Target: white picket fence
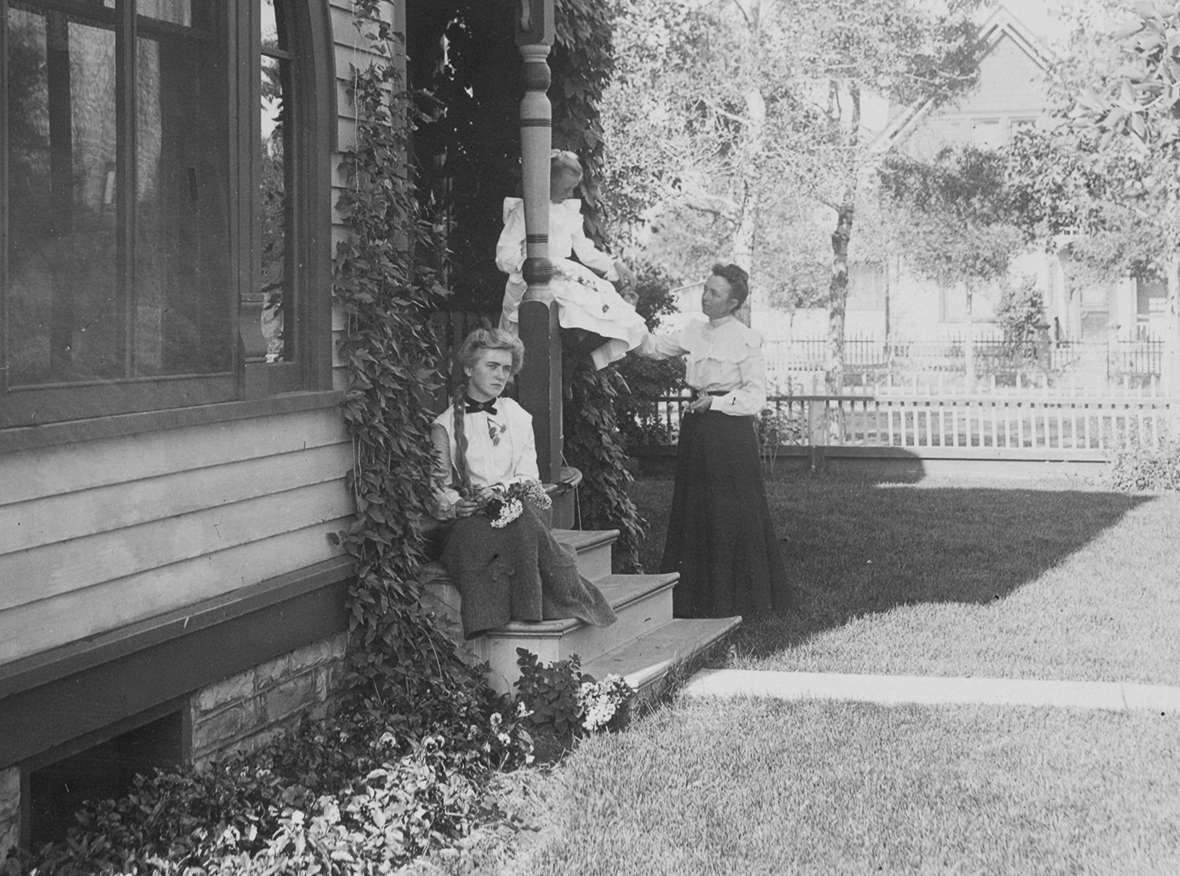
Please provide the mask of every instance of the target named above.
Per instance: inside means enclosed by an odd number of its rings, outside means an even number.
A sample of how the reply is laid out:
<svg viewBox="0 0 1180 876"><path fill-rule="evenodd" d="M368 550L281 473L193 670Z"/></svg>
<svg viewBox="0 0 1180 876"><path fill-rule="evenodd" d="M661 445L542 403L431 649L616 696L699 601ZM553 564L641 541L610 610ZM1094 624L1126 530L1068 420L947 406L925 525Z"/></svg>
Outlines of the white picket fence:
<svg viewBox="0 0 1180 876"><path fill-rule="evenodd" d="M1130 444L1151 448L1159 447L1174 431L1180 403L1166 398L1073 398L1032 395L1020 396L1000 394L936 398L925 396L800 395L772 397L763 419L763 434L779 446L826 447L901 448L920 455L972 458L1033 458L1049 460L1084 460L1107 459ZM652 414L674 439L691 396L685 395L661 398Z"/></svg>

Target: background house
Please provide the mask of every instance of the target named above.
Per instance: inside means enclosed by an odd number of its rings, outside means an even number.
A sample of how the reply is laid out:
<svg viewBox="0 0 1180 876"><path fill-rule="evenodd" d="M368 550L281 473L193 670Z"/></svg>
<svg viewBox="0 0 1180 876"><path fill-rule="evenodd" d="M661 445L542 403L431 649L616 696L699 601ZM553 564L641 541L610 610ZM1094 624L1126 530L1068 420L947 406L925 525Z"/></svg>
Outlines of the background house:
<svg viewBox="0 0 1180 876"><path fill-rule="evenodd" d="M1046 125L1052 48L1060 26L1048 15L1036 16L1037 28L1028 26L1004 4L992 10L981 26L980 37L987 49L981 61L978 86L950 104L936 106L930 103L893 109L877 137L880 150L893 148L919 159L930 158L946 146L1004 147L1021 128ZM972 325L968 324L966 293L962 288L945 287L918 276L907 268L904 252L878 262L854 265L847 317L847 336L928 340L964 337L969 331L983 338L997 334L994 318L1000 292L998 287L975 294ZM1082 280L1067 258L1034 250L1016 258L1009 275L1016 285L1028 279L1043 293L1047 319L1055 339L1090 342L1157 336L1164 307L1163 283L1129 278L1107 283ZM826 315L820 308L795 313L792 337L822 337L826 329Z"/></svg>

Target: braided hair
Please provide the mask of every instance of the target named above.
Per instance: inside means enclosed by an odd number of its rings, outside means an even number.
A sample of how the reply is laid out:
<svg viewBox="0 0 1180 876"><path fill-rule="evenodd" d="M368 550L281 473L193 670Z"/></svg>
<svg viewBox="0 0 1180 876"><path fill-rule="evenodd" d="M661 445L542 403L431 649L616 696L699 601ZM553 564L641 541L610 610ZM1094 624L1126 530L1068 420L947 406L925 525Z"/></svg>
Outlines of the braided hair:
<svg viewBox="0 0 1180 876"><path fill-rule="evenodd" d="M517 375L523 366L524 346L517 336L501 329L477 328L468 334L454 356L465 379L468 370L474 367L482 352L489 350L509 350L512 356L512 376ZM457 385L452 400L452 429L456 450L452 463L457 475L457 487L462 496L470 496L472 489L467 461L468 441L465 431L465 400L467 396L467 382L464 378Z"/></svg>

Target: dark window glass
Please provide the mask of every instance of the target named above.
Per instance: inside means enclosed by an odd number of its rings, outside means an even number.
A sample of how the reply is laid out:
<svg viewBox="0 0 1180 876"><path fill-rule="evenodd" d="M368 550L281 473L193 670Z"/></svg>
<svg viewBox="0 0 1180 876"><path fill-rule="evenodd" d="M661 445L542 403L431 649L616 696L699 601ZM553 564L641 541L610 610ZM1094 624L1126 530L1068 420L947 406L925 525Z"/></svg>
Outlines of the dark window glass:
<svg viewBox="0 0 1180 876"><path fill-rule="evenodd" d="M225 119L224 61L209 39L186 33L171 33L137 40L136 63L136 143L134 312L135 364L138 375L218 372L232 369L232 350L228 227L228 143Z"/></svg>
<svg viewBox="0 0 1180 876"><path fill-rule="evenodd" d="M8 8L8 247L6 273L8 387L79 383L157 376L227 372L234 367L229 305L227 77L223 39L210 28L170 28L157 34L143 27L128 69L122 48L130 34L120 30L122 19L102 6L94 20L31 3ZM140 7L175 24L193 24L186 2L159 0ZM220 4L207 0L201 5L210 22Z"/></svg>
<svg viewBox="0 0 1180 876"><path fill-rule="evenodd" d="M108 379L123 373L123 346L117 257L116 120L116 36L113 31L79 22L60 12L40 13L13 8L8 12L8 159L9 221L7 270L8 360L10 386Z"/></svg>
<svg viewBox="0 0 1180 876"><path fill-rule="evenodd" d="M297 16L308 14L292 0L0 0L0 354L0 428L262 396L303 388L323 378L306 352L321 349L310 337L310 323L326 315L308 305L306 272L322 270L308 247L317 245L304 218L314 203L301 188L322 178L304 150L319 128L309 117L311 60L302 50Z"/></svg>
<svg viewBox="0 0 1180 876"><path fill-rule="evenodd" d="M290 53L288 49L285 8L281 1L261 0L261 19L259 163L259 194L258 233L261 260L258 285L244 293L241 310L243 339L247 358L269 362L292 361L295 353L291 281L290 244L292 213L289 156L290 111L293 101Z"/></svg>

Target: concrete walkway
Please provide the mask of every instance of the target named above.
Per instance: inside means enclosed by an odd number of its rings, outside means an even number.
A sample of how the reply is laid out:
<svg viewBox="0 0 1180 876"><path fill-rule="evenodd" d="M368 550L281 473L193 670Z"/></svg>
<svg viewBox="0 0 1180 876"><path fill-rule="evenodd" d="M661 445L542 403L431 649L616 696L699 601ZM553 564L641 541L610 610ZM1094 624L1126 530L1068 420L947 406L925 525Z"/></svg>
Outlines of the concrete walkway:
<svg viewBox="0 0 1180 876"><path fill-rule="evenodd" d="M973 677L936 677L742 670L702 670L694 675L680 692L687 698L728 697L757 697L787 700L819 699L866 702L889 705L904 704L987 704L1021 706L1043 706L1128 712L1155 712L1161 714L1180 714L1180 687L1132 683L983 678Z"/></svg>

